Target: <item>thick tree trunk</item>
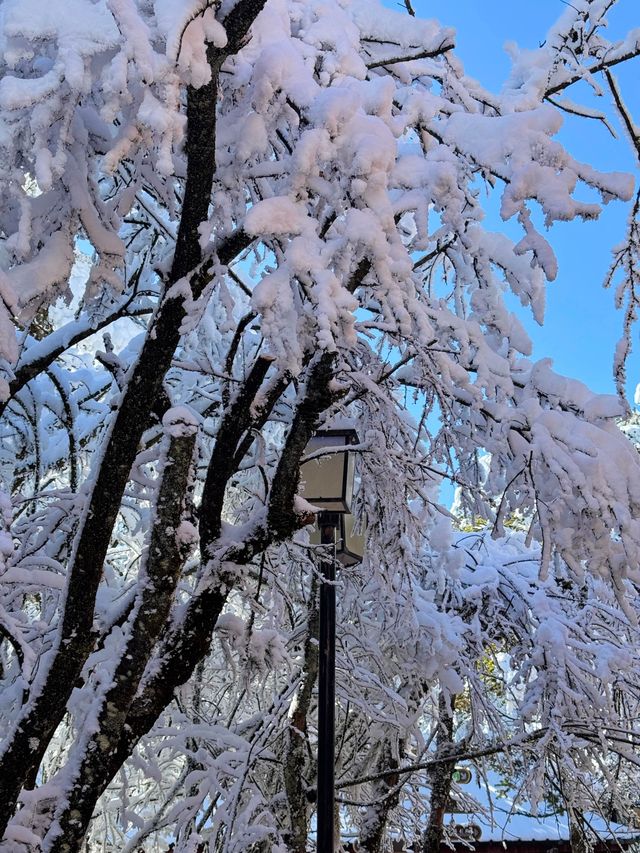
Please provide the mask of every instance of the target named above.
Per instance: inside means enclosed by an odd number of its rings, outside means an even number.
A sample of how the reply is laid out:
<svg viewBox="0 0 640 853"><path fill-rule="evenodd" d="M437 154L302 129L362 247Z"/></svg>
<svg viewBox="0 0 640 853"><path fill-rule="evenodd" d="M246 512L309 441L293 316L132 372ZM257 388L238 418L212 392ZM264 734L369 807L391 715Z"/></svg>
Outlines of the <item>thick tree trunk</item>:
<svg viewBox="0 0 640 853"><path fill-rule="evenodd" d="M124 652L114 679L115 684L104 699L98 730L85 748L84 757L71 789L66 795L66 805L62 814L56 814L55 835L47 839L47 848L53 853L70 853L74 843L84 836L97 799L116 771L113 763L131 705L158 637L168 618L182 563L178 545L173 534L180 521L179 515L188 484L188 469L196 434L189 436L190 450L188 454L184 438L172 440L157 507L157 518L150 543L147 573L141 601L131 631L131 638ZM228 479L233 472L233 452L249 424L248 419L251 405L271 362L258 357L241 390L231 404L223 420L209 466L206 483L213 477L218 487L214 497L203 497L203 516L210 520L213 513L222 513L222 499ZM212 629L227 596L221 596L212 609L213 621L199 623L208 626L206 644L196 645L200 656L195 660L191 658L194 667L206 654ZM209 540L203 537L201 543L204 551ZM169 698L158 712L168 704Z"/></svg>
<svg viewBox="0 0 640 853"><path fill-rule="evenodd" d="M118 770L131 754L140 738L149 731L159 716L172 700L176 689L187 681L195 668L208 652L214 627L234 583L234 577L224 578L219 563L218 576L188 604L183 620L164 636L154 657L153 673L143 685L129 706L126 715L118 714L119 740L115 728L110 732L108 749L101 751L99 763L94 760L95 749L86 759L91 762L91 777L88 785L75 785L75 799L66 811L70 814L69 825L64 834L51 839L54 846L47 849L60 853L70 853L83 825L85 831L98 799ZM278 499L277 526L257 528L254 539L228 550L225 558L235 566L249 561L259 550L263 550L273 541L290 536L300 523L293 511L293 497L298 483L300 459L320 415L337 397L329 389L333 373L333 355L322 355L311 365L305 393L298 407L283 450L286 461L278 466L271 489ZM253 395L240 392L230 406L225 419L236 426L235 442L229 445L232 455L247 425L241 409L251 407ZM208 542L201 531L201 549L204 555L214 543ZM250 373L245 385L257 389L260 383L252 381ZM258 360L253 369L259 373L266 366ZM207 477L217 457L214 449ZM286 513L283 502L289 494L289 509ZM100 740L100 730L93 740ZM275 405L275 397L268 405ZM203 502L202 510L209 509ZM224 490L225 482L218 484ZM204 569L213 572L209 565ZM123 697L129 701L129 693Z"/></svg>
<svg viewBox="0 0 640 853"><path fill-rule="evenodd" d="M31 769L39 764L50 739L63 716L69 696L79 677L83 665L94 647L93 618L95 599L104 561L123 494L142 434L147 424L151 408L158 394L179 340L180 325L185 315L182 298L170 298L163 302L147 336L138 361L133 370L106 444L88 506L81 523L69 575L62 622L55 654L45 681L33 685L25 711L19 720L3 754L0 775L0 830L4 828L12 813L19 792ZM179 278L189 271L174 262L174 275ZM185 261L188 253L180 251Z"/></svg>
<svg viewBox="0 0 640 853"><path fill-rule="evenodd" d="M50 665L32 686L24 709L7 738L0 760L0 833L4 830L13 813L20 790L41 761L48 744L65 712L68 699L94 646L93 619L95 600L105 558L122 497L142 434L180 338L180 326L185 316L184 296L176 295L164 299L151 325L138 360L132 371L119 408L108 435L88 504L80 523L69 571L60 629ZM207 219L215 162L217 75L225 57L238 50L251 24L266 0L240 0L225 19L229 43L223 52L209 46L208 56L212 72L212 80L200 89L189 88L187 102L188 141L187 146L188 166L182 214L169 284L184 278L197 268L202 258L198 228ZM206 270L191 280L193 295L197 297L206 283ZM238 250L237 243L231 240L227 249ZM224 264L233 258L220 256Z"/></svg>
<svg viewBox="0 0 640 853"><path fill-rule="evenodd" d="M569 819L570 843L571 853L589 853L590 847L587 835L585 829L585 823L581 812L573 808L568 808L567 812Z"/></svg>
<svg viewBox="0 0 640 853"><path fill-rule="evenodd" d="M379 853L383 852L387 824L389 813L398 805L401 787L399 786L400 776L394 772L386 775L373 785L373 797L374 803L369 808L360 835L360 849L365 853ZM392 742L388 740L383 744L377 767L379 772L399 767L398 756L394 750ZM403 747L402 742L397 750L402 753Z"/></svg>
<svg viewBox="0 0 640 853"><path fill-rule="evenodd" d="M455 768L455 758L449 761L445 760L435 766L431 774L431 793L429 818L423 841L423 853L439 853L444 833L444 819L447 809L451 791L453 772ZM447 698L441 692L439 700L439 719L437 739L436 757L444 759L453 752L454 747L453 740L454 706L456 700Z"/></svg>
<svg viewBox="0 0 640 853"><path fill-rule="evenodd" d="M166 458L146 568L142 581L139 599L134 611L129 638L113 677L113 685L104 696L97 724L97 731L84 746L84 754L71 786L66 792L64 808L55 813L54 828L46 839L44 847L54 853L70 853L77 850L84 836L94 808L94 799L91 793L97 780L103 778L108 756L117 744L130 706L153 648L168 616L184 559L176 532L181 523L197 430L187 427L186 434L172 438Z"/></svg>

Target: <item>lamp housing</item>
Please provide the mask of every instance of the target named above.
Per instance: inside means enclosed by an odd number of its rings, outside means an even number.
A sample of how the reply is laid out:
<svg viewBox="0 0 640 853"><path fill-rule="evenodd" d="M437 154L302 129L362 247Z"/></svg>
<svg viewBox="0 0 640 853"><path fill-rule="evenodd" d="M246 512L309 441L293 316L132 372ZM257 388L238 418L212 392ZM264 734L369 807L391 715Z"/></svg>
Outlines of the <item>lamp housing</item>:
<svg viewBox="0 0 640 853"><path fill-rule="evenodd" d="M336 530L336 559L344 566L352 566L363 561L365 548L365 537L363 532L355 532L356 520L353 515L346 513L335 514L337 519ZM323 513L319 513L319 521L315 522L309 536L310 545L321 545L320 525Z"/></svg>
<svg viewBox="0 0 640 853"><path fill-rule="evenodd" d="M327 449L326 454L304 463L301 467L299 493L309 503L325 511L346 514L350 513L354 489L355 460L353 452L349 452L349 447L359 442L354 429L329 429L317 431L306 446L306 455Z"/></svg>

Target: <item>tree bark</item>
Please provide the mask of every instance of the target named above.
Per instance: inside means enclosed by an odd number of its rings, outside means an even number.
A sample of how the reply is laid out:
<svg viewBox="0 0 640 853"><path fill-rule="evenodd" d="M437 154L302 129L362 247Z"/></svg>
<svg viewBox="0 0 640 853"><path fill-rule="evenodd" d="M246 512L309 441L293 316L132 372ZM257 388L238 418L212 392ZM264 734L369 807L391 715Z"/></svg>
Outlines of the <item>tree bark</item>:
<svg viewBox="0 0 640 853"><path fill-rule="evenodd" d="M218 567L218 573L191 599L182 621L164 634L151 664L145 659L152 674L142 684L124 716L118 714L117 723L109 733L109 748L100 752L99 761L91 757L91 778L78 794L81 809L71 808L68 833L71 839L79 838L81 824L85 831L98 799L118 770L131 754L140 738L147 733L173 698L175 690L187 681L195 668L208 652L214 627L235 581L233 577L225 577L221 568L225 559L236 566L245 563L271 543L291 536L300 523L294 512L293 501L299 478L300 459L322 411L337 398L329 389L334 355L323 354L309 367L309 376L303 397L297 408L282 455L288 454L285 465L282 460L275 474L272 489L279 499L278 529L260 525L252 539L228 549L223 557L207 561L205 554L213 543L201 542L205 572L213 574L212 563ZM246 425L244 415L237 405L249 408L254 397L241 391L231 404L226 416L237 430L233 441L226 429L220 429L226 445L232 449L242 438ZM70 853L75 849L56 837L50 850L56 853ZM290 495L288 513L281 502L283 495ZM214 449L209 469L219 458ZM271 398L270 406L274 406L277 398ZM218 484L224 491L226 481ZM246 382L252 384L251 373ZM256 392L260 384L253 383Z"/></svg>
<svg viewBox="0 0 640 853"><path fill-rule="evenodd" d="M151 324L138 360L132 370L117 413L109 431L87 507L81 519L69 571L60 627L50 665L32 686L23 710L8 737L0 759L0 832L4 832L25 781L41 761L48 744L65 712L68 699L94 646L93 617L96 595L112 532L140 439L180 338L180 327L185 315L184 296L168 292ZM265 0L240 0L224 21L229 41L224 51L209 46L207 53L212 74L210 82L198 89L189 86L187 94L187 174L182 213L169 284L176 282L196 270L202 259L198 228L207 219L215 164L217 81L219 69L226 56L238 50L251 24L264 5ZM202 271L191 280L192 295L197 298L206 284L206 271ZM234 256L219 256L224 264ZM231 239L229 249L237 249L237 244Z"/></svg>
<svg viewBox="0 0 640 853"><path fill-rule="evenodd" d="M455 768L455 757L450 761L444 761L436 765L431 774L431 787L430 810L428 822L423 841L423 853L439 853L444 833L444 819L450 797L453 772ZM437 758L449 756L454 750L453 731L455 698L446 697L442 692L439 698L439 717L436 753Z"/></svg>
<svg viewBox="0 0 640 853"><path fill-rule="evenodd" d="M178 528L182 520L196 436L194 428L188 434L172 438L166 457L146 566L142 579L141 590L130 628L130 634L113 677L113 686L104 695L96 732L84 746L83 758L64 799L65 807L55 813L55 828L45 840L45 848L54 853L72 853L81 844L94 808L94 799L91 794L96 780L102 778L112 749L117 745L126 716L153 648L168 616L185 556L177 535Z"/></svg>
<svg viewBox="0 0 640 853"><path fill-rule="evenodd" d="M591 848L588 839L585 829L585 823L581 812L574 808L568 806L567 811L569 822L569 828L571 853L588 853Z"/></svg>
<svg viewBox="0 0 640 853"><path fill-rule="evenodd" d="M400 789L399 785L400 779L399 774L389 773L373 784L375 803L369 807L360 836L360 849L365 853L379 853L383 850L388 817L390 812L399 803ZM398 756L394 753L393 744L388 738L383 745L378 763L379 772L389 769L393 769L399 766Z"/></svg>

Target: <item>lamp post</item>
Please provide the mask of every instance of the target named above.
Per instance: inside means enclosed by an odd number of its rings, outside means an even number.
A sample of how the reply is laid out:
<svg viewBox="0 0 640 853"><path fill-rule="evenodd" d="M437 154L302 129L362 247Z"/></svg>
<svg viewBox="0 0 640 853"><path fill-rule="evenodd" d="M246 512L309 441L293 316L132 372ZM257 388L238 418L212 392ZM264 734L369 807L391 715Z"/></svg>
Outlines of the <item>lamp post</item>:
<svg viewBox="0 0 640 853"><path fill-rule="evenodd" d="M336 558L351 563L358 561L357 541L350 541L347 532L352 530L352 520L349 516L354 486L354 454L349 452L349 447L358 441L354 429L318 431L307 446L307 454L326 449L327 453L301 466L301 493L308 502L323 509L318 515L319 540L321 545L333 545L333 553L328 560L324 555L320 564L321 583L319 597L319 651L318 710L317 853L334 853L335 753L335 638L336 616L335 577Z"/></svg>
<svg viewBox="0 0 640 853"><path fill-rule="evenodd" d="M334 853L335 751L335 640L336 622L335 561L332 554L330 559L323 559L320 566L322 577L319 595L319 647L317 792L317 853ZM319 519L321 544L335 546L337 512L322 512Z"/></svg>

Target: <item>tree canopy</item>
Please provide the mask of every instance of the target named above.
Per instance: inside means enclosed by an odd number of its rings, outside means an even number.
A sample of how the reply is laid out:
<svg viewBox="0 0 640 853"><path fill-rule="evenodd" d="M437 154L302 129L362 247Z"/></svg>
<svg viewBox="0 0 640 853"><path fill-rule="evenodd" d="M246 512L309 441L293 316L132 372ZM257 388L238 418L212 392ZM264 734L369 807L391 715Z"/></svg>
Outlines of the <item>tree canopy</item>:
<svg viewBox="0 0 640 853"><path fill-rule="evenodd" d="M563 109L595 117L567 94L577 82L607 87L629 139L640 153L638 133L613 74L640 53L638 31L609 42L605 26L617 0L574 0L536 51L514 52L512 74L498 96L465 75L450 27L365 0L4 0L0 20L0 357L2 512L0 588L0 821L6 850L90 851L303 851L309 842L314 794L317 550L309 541L310 507L297 495L305 448L316 430L347 417L359 432L356 515L368 543L364 564L339 573L338 791L343 828L374 852L402 825L421 838L429 792L450 796L453 760L497 755L530 768L525 793L536 803L553 777L575 811L628 807L637 760L638 584L640 580L640 457L616 422L628 412L622 395L638 282L638 201L632 176L579 163L557 140ZM627 313L615 364L620 395L599 395L536 360L512 298L543 322L546 284L558 274L552 243L554 222L594 219L607 204L630 203L629 228L615 251L610 278ZM484 531L457 532L439 489L445 478L458 485L465 514L488 520ZM519 227L517 240L487 228L486 209L496 197L502 219ZM438 788L436 766L450 773Z"/></svg>

